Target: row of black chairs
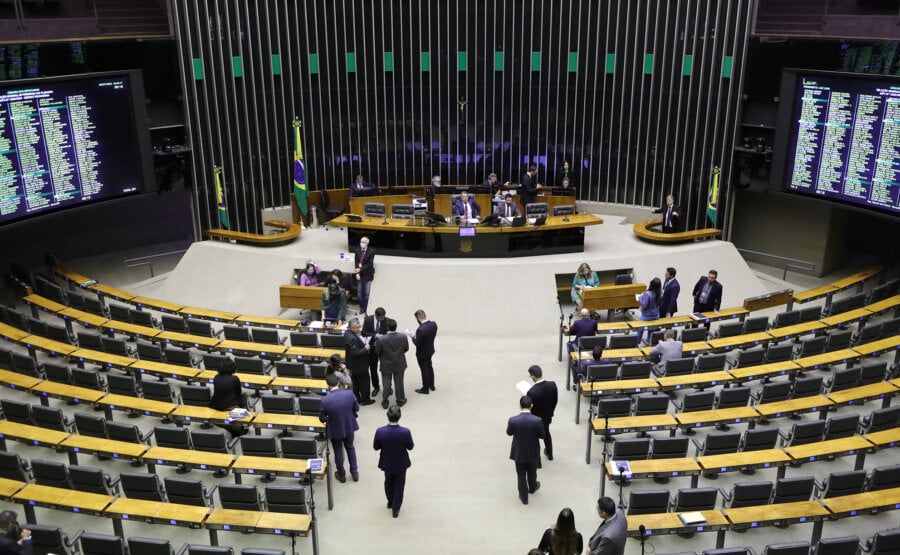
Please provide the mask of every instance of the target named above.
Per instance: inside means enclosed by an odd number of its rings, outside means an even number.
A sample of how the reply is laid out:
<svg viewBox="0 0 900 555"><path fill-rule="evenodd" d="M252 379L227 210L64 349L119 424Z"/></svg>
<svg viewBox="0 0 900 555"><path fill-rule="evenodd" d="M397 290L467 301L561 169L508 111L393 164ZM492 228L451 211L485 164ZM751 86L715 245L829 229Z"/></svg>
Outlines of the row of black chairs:
<svg viewBox="0 0 900 555"><path fill-rule="evenodd" d="M760 555L856 555L861 552L873 555L894 555L900 552L900 528L896 528L877 532L863 543L858 536L844 536L829 538L821 538L813 546L807 541L782 542L766 545ZM711 549L702 551L700 555L757 555L758 553L753 547L747 546ZM660 555L698 555L695 551L659 554Z"/></svg>

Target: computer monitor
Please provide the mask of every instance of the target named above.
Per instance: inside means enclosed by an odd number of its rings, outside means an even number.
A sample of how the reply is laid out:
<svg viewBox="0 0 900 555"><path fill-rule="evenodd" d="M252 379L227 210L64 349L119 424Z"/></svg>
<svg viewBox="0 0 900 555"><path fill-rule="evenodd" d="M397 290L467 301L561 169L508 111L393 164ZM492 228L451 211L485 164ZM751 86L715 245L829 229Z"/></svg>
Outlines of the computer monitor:
<svg viewBox="0 0 900 555"><path fill-rule="evenodd" d="M572 187L566 188L558 187L554 187L552 190L552 195L557 196L575 196L575 191Z"/></svg>

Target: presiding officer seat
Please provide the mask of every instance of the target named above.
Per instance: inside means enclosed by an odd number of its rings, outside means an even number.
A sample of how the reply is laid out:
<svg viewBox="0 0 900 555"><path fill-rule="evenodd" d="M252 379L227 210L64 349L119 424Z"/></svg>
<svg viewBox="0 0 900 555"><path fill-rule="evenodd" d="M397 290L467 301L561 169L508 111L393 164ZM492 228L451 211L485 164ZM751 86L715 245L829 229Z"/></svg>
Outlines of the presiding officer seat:
<svg viewBox="0 0 900 555"><path fill-rule="evenodd" d="M525 214L526 218L546 217L549 212L549 208L547 203L528 203L525 207Z"/></svg>
<svg viewBox="0 0 900 555"><path fill-rule="evenodd" d="M385 203L367 202L364 205L364 216L369 217L379 217L383 218L386 217L386 207Z"/></svg>
<svg viewBox="0 0 900 555"><path fill-rule="evenodd" d="M412 204L400 203L393 203L391 206L391 218L402 219L410 219L414 218L414 209Z"/></svg>

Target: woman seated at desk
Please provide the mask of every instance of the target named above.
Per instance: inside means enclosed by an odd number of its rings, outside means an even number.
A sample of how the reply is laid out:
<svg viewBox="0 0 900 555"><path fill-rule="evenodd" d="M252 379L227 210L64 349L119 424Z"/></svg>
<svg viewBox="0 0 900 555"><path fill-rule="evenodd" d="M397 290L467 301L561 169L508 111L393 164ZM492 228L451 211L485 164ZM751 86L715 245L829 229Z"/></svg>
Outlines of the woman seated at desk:
<svg viewBox="0 0 900 555"><path fill-rule="evenodd" d="M240 380L234 375L236 367L234 361L230 358L226 358L222 362L217 374L213 380L213 393L209 403L210 408L221 411L230 411L237 407L246 408L246 400L242 392ZM234 438L246 434L247 430L241 422L218 425L229 431Z"/></svg>
<svg viewBox="0 0 900 555"><path fill-rule="evenodd" d="M330 280L324 292L323 290L321 303L323 316L323 320L335 320L342 323L345 318L347 297L346 293L337 282Z"/></svg>
<svg viewBox="0 0 900 555"><path fill-rule="evenodd" d="M573 279L573 286L571 292L572 299L579 311L583 307L582 294L585 289L591 287L596 287L600 285L599 279L596 273L591 270L590 266L586 263L582 263L579 267Z"/></svg>

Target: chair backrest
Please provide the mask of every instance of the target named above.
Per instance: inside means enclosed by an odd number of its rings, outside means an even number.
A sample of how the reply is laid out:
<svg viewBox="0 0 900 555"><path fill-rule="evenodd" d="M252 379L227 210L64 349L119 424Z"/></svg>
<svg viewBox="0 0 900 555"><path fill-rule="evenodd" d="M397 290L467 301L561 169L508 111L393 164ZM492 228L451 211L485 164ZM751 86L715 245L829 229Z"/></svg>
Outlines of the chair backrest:
<svg viewBox="0 0 900 555"><path fill-rule="evenodd" d="M333 334L322 334L320 338L322 348L339 349L344 349L346 346L346 339L343 335Z"/></svg>
<svg viewBox="0 0 900 555"><path fill-rule="evenodd" d="M325 363L310 363L308 366L311 379L325 379L327 372L329 366Z"/></svg>
<svg viewBox="0 0 900 555"><path fill-rule="evenodd" d="M858 384L860 386L881 382L885 378L887 371L887 363L884 361L867 361L861 365L860 374ZM46 363L45 365L45 373L46 371Z"/></svg>
<svg viewBox="0 0 900 555"><path fill-rule="evenodd" d="M66 365L47 361L44 365L44 372L47 380L59 383L71 384L72 381L70 368Z"/></svg>
<svg viewBox="0 0 900 555"><path fill-rule="evenodd" d="M718 489L711 487L702 487L700 488L681 488L677 490L674 501L674 512L680 512L710 510L714 509L718 495Z"/></svg>
<svg viewBox="0 0 900 555"><path fill-rule="evenodd" d="M108 373L106 377L109 393L119 394L128 396L139 397L141 393L141 389L133 376L131 375Z"/></svg>
<svg viewBox="0 0 900 555"><path fill-rule="evenodd" d="M170 382L167 379L159 380L148 379L141 382L142 397L146 399L170 403L174 402L174 391Z"/></svg>
<svg viewBox="0 0 900 555"><path fill-rule="evenodd" d="M607 415L611 418L616 417L629 416L631 412L631 399L627 397L611 398L602 398L598 401L597 410L599 416Z"/></svg>
<svg viewBox="0 0 900 555"><path fill-rule="evenodd" d="M267 436L244 436L240 438L241 451L243 455L275 457L278 456L277 446L275 437Z"/></svg>
<svg viewBox="0 0 900 555"><path fill-rule="evenodd" d="M61 488L72 489L72 483L69 479L69 470L64 463L42 459L31 459L31 473L34 478L34 483L44 486L50 486L56 488Z"/></svg>
<svg viewBox="0 0 900 555"><path fill-rule="evenodd" d="M129 309L129 316L132 323L149 327L158 327L159 323L151 312L137 309Z"/></svg>
<svg viewBox="0 0 900 555"><path fill-rule="evenodd" d="M109 476L104 473L102 469L93 467L75 465L71 465L68 469L72 489L93 493L110 495L115 491L110 485Z"/></svg>
<svg viewBox="0 0 900 555"><path fill-rule="evenodd" d="M279 345L282 341L278 332L276 329L260 328L251 328L251 337L253 342L268 344Z"/></svg>
<svg viewBox="0 0 900 555"><path fill-rule="evenodd" d="M650 459L678 458L682 458L686 457L689 443L689 438L685 436L679 437L658 437L653 439L651 447Z"/></svg>
<svg viewBox="0 0 900 555"><path fill-rule="evenodd" d="M797 476L799 477L780 478L776 480L772 501L775 504L810 500L815 486L815 477L811 476Z"/></svg>
<svg viewBox="0 0 900 555"><path fill-rule="evenodd" d="M162 351L159 344L149 342L149 341L138 339L136 343L138 357L143 360L158 361L163 361L163 356Z"/></svg>
<svg viewBox="0 0 900 555"><path fill-rule="evenodd" d="M41 366L35 359L28 355L23 353L12 352L10 357L12 369L16 372L24 375L41 378Z"/></svg>
<svg viewBox="0 0 900 555"><path fill-rule="evenodd" d="M803 357L821 354L825 351L827 337L823 336L818 337L807 338L801 339L800 346L798 353L798 357Z"/></svg>
<svg viewBox="0 0 900 555"><path fill-rule="evenodd" d="M241 555L286 555L286 551L277 549L257 548L248 548L250 547L241 549Z"/></svg>
<svg viewBox="0 0 900 555"><path fill-rule="evenodd" d="M198 506L209 506L209 501L207 492L201 480L190 480L171 476L167 476L164 480L165 489L170 503L173 503Z"/></svg>
<svg viewBox="0 0 900 555"><path fill-rule="evenodd" d="M865 470L854 470L830 473L826 481L825 490L821 495L822 498L827 498L848 495L862 492L865 485L867 476Z"/></svg>
<svg viewBox="0 0 900 555"><path fill-rule="evenodd" d="M5 451L0 451L0 478L2 478L24 482L29 481L26 463L22 457L16 453Z"/></svg>
<svg viewBox="0 0 900 555"><path fill-rule="evenodd" d="M84 307L86 311L102 316L108 316L108 312L103 302L97 298L91 297L84 297Z"/></svg>
<svg viewBox="0 0 900 555"><path fill-rule="evenodd" d="M784 343L780 344L770 344L766 349L765 363L781 362L789 360L793 353L793 346L789 343Z"/></svg>
<svg viewBox="0 0 900 555"><path fill-rule="evenodd" d="M364 216L373 217L386 217L386 207L385 203L371 202L364 202Z"/></svg>
<svg viewBox="0 0 900 555"><path fill-rule="evenodd" d="M31 548L33 553L41 553L63 555L68 555L72 552L68 546L69 542L68 536L59 527L46 525L34 524L29 523L27 527L31 532Z"/></svg>
<svg viewBox="0 0 900 555"><path fill-rule="evenodd" d="M575 205L566 204L564 205L557 205L553 207L552 211L552 215L554 216L573 215L575 212Z"/></svg>
<svg viewBox="0 0 900 555"><path fill-rule="evenodd" d="M188 327L184 317L166 314L162 314L161 317L162 328L166 331L170 331L184 333L189 333Z"/></svg>
<svg viewBox="0 0 900 555"><path fill-rule="evenodd" d="M627 334L625 335L613 335L608 338L608 347L612 349L633 348L638 346L638 334Z"/></svg>
<svg viewBox="0 0 900 555"><path fill-rule="evenodd" d="M218 431L191 430L190 432L192 445L195 450L220 453L230 453L224 432Z"/></svg>
<svg viewBox="0 0 900 555"><path fill-rule="evenodd" d="M282 454L284 458L301 459L308 459L317 458L319 454L317 441L313 438L285 437L280 440Z"/></svg>
<svg viewBox="0 0 900 555"><path fill-rule="evenodd" d="M622 274L617 274L614 279L614 285L625 285L633 283L633 275L630 273L624 273Z"/></svg>
<svg viewBox="0 0 900 555"><path fill-rule="evenodd" d="M74 344L74 338L70 335L68 331L64 326L51 323L45 323L46 336L51 339L67 343Z"/></svg>
<svg viewBox="0 0 900 555"><path fill-rule="evenodd" d="M192 555L234 555L234 551L232 547L220 546L194 545L188 545L186 551L182 551L181 554Z"/></svg>
<svg viewBox="0 0 900 555"><path fill-rule="evenodd" d="M242 326L229 324L225 324L223 328L225 340L246 341L251 341L251 335L250 328Z"/></svg>
<svg viewBox="0 0 900 555"><path fill-rule="evenodd" d="M669 376L684 375L693 373L695 362L693 357L685 357L681 358L671 359L666 362L664 368L664 375Z"/></svg>
<svg viewBox="0 0 900 555"><path fill-rule="evenodd" d="M223 367L225 360L229 358L228 356L223 354L217 353L204 353L202 356L204 368L208 370L218 370Z"/></svg>
<svg viewBox="0 0 900 555"><path fill-rule="evenodd" d="M773 329L792 325L800 323L800 310L791 310L776 314L775 318L772 324Z"/></svg>
<svg viewBox="0 0 900 555"><path fill-rule="evenodd" d="M708 330L704 327L700 327L683 329L681 333L681 341L685 343L689 342L704 341L708 338Z"/></svg>
<svg viewBox="0 0 900 555"><path fill-rule="evenodd" d="M799 541L795 542L786 542L766 545L763 555L809 555L810 545L809 541Z"/></svg>
<svg viewBox="0 0 900 555"><path fill-rule="evenodd" d="M252 485L219 484L218 488L219 498L222 508L251 511L261 511L262 509L256 486Z"/></svg>
<svg viewBox="0 0 900 555"><path fill-rule="evenodd" d="M900 552L900 527L877 532L870 541L871 549L868 553L875 555L888 555Z"/></svg>
<svg viewBox="0 0 900 555"><path fill-rule="evenodd" d="M838 330L828 334L825 349L828 352L848 348L850 345L852 338L852 330Z"/></svg>
<svg viewBox="0 0 900 555"><path fill-rule="evenodd" d="M749 547L732 547L728 548L722 548L710 549L702 551L701 555L756 555L756 551ZM673 555L679 555L678 553Z"/></svg>
<svg viewBox="0 0 900 555"><path fill-rule="evenodd" d="M265 498L268 511L281 513L304 514L308 514L306 498L306 489L302 486L281 486L267 485L265 488Z"/></svg>
<svg viewBox="0 0 900 555"><path fill-rule="evenodd" d="M800 323L811 322L820 319L822 316L822 307L817 305L817 306L804 307L800 309Z"/></svg>
<svg viewBox="0 0 900 555"><path fill-rule="evenodd" d="M769 449L774 448L778 438L778 429L773 427L767 428L757 428L745 430L740 451L749 451Z"/></svg>
<svg viewBox="0 0 900 555"><path fill-rule="evenodd" d="M412 204L404 203L391 203L391 218L397 218L410 219L414 217L414 208Z"/></svg>
<svg viewBox="0 0 900 555"><path fill-rule="evenodd" d="M195 406L208 406L212 393L210 389L205 386L199 385L182 385L179 391L181 402L186 405Z"/></svg>
<svg viewBox="0 0 900 555"><path fill-rule="evenodd" d="M278 395L267 393L263 393L260 397L262 405L262 411L266 413L285 414L298 414L296 399L293 395Z"/></svg>
<svg viewBox="0 0 900 555"><path fill-rule="evenodd" d="M290 332L290 345L297 347L301 346L312 347L318 347L318 335L314 332Z"/></svg>
<svg viewBox="0 0 900 555"><path fill-rule="evenodd" d="M740 386L721 389L718 394L717 407L721 409L746 406L749 401L751 390L749 386Z"/></svg>
<svg viewBox="0 0 900 555"><path fill-rule="evenodd" d="M689 412L707 410L712 410L715 400L715 391L711 390L706 391L700 391L687 393L683 399L682 412Z"/></svg>
<svg viewBox="0 0 900 555"><path fill-rule="evenodd" d="M181 449L191 449L190 435L188 427L179 427L158 425L154 427L154 435L157 447L163 447Z"/></svg>
<svg viewBox="0 0 900 555"><path fill-rule="evenodd" d="M30 404L17 401L10 399L0 399L0 407L2 410L4 418L12 422L29 425L33 425L32 414L32 408Z"/></svg>
<svg viewBox="0 0 900 555"><path fill-rule="evenodd" d="M741 439L741 433L736 431L715 431L707 434L705 441L702 445L702 449L698 449L698 455L714 455L737 452Z"/></svg>
<svg viewBox="0 0 900 555"><path fill-rule="evenodd" d="M758 332L764 332L768 327L769 321L767 316L758 316L745 319L742 333L746 334Z"/></svg>
<svg viewBox="0 0 900 555"><path fill-rule="evenodd" d="M266 374L267 365L265 361L259 358L255 357L234 356L233 358L236 372L246 374L262 375Z"/></svg>
<svg viewBox="0 0 900 555"><path fill-rule="evenodd" d="M112 421L107 421L106 424L107 435L108 439L131 442L132 443L143 443L143 439L140 430L136 425Z"/></svg>
<svg viewBox="0 0 900 555"><path fill-rule="evenodd" d="M578 347L579 351L592 351L595 346L601 347L601 349L605 349L607 345L607 335L596 335L594 336L586 336L579 338Z"/></svg>
<svg viewBox="0 0 900 555"><path fill-rule="evenodd" d="M101 337L98 333L85 331L80 331L76 333L79 347L96 350L102 350L103 348Z"/></svg>
<svg viewBox="0 0 900 555"><path fill-rule="evenodd" d="M743 333L744 323L740 321L736 321L732 322L726 322L719 325L717 333L718 337L729 337L739 335Z"/></svg>
<svg viewBox="0 0 900 555"><path fill-rule="evenodd" d="M549 212L549 208L547 203L539 202L529 203L525 205L525 217L527 218L532 217L547 216Z"/></svg>
<svg viewBox="0 0 900 555"><path fill-rule="evenodd" d="M857 366L856 367L846 368L835 370L833 374L829 389L830 392L839 391L852 388L857 386L861 375L861 367Z"/></svg>
<svg viewBox="0 0 900 555"><path fill-rule="evenodd" d="M587 367L587 374L586 378L588 382L614 380L617 378L618 366L614 364L592 364Z"/></svg>
<svg viewBox="0 0 900 555"><path fill-rule="evenodd" d="M100 534L85 532L78 537L81 555L126 555L126 546L125 541L122 537L115 535Z"/></svg>
<svg viewBox="0 0 900 555"><path fill-rule="evenodd" d="M662 394L642 394L637 397L635 404L634 411L635 416L666 414L669 408L669 399L668 395Z"/></svg>
<svg viewBox="0 0 900 555"><path fill-rule="evenodd" d="M101 391L106 391L106 385L105 381L97 371L89 369L75 368L71 368L72 384L78 386Z"/></svg>
<svg viewBox="0 0 900 555"><path fill-rule="evenodd" d="M768 504L774 488L774 484L770 481L761 481L757 482L741 482L735 483L732 490L731 501L729 507L736 508L766 504Z"/></svg>
<svg viewBox="0 0 900 555"><path fill-rule="evenodd" d="M166 501L165 494L161 486L157 474L149 473L138 473L124 472L120 474L120 486L125 496L129 498L156 501Z"/></svg>
<svg viewBox="0 0 900 555"><path fill-rule="evenodd" d="M285 361L277 361L275 365L277 376L282 377L293 377L306 378L306 366L303 362Z"/></svg>
<svg viewBox="0 0 900 555"><path fill-rule="evenodd" d="M854 413L829 418L826 422L826 426L824 438L826 441L829 440L849 437L855 435L860 419L860 414Z"/></svg>
<svg viewBox="0 0 900 555"><path fill-rule="evenodd" d="M857 555L859 552L859 538L856 536L840 536L842 537L824 538L818 540L815 547L814 555Z"/></svg>
<svg viewBox="0 0 900 555"><path fill-rule="evenodd" d="M771 382L764 385L760 392L758 400L758 404L762 404L786 400L789 398L792 389L792 385L790 381L785 381L781 382Z"/></svg>
<svg viewBox="0 0 900 555"><path fill-rule="evenodd" d="M825 430L826 421L816 420L815 421L799 422L793 424L788 445L801 445L815 443L821 441Z"/></svg>
<svg viewBox="0 0 900 555"><path fill-rule="evenodd" d="M217 334L209 321L197 318L188 318L186 321L188 327L189 333L206 337L213 337Z"/></svg>
<svg viewBox="0 0 900 555"><path fill-rule="evenodd" d="M876 340L882 335L883 323L879 322L877 323L867 323L863 328L859 329L853 338L853 344L861 344Z"/></svg>
<svg viewBox="0 0 900 555"><path fill-rule="evenodd" d="M128 545L129 555L174 555L174 549L169 539L137 537L129 537L127 541Z"/></svg>
<svg viewBox="0 0 900 555"><path fill-rule="evenodd" d="M655 330L650 333L649 344L652 347L656 346L663 338L666 330Z"/></svg>
<svg viewBox="0 0 900 555"><path fill-rule="evenodd" d="M669 490L658 489L654 490L630 490L627 515L633 515L654 514L667 512L669 501Z"/></svg>
<svg viewBox="0 0 900 555"><path fill-rule="evenodd" d="M122 338L102 336L101 341L103 351L108 353L121 355L122 356L129 356L133 352Z"/></svg>
<svg viewBox="0 0 900 555"><path fill-rule="evenodd" d="M649 455L650 445L651 441L649 437L641 438L627 438L619 437L613 444L613 451L612 460L643 460L647 459Z"/></svg>
<svg viewBox="0 0 900 555"><path fill-rule="evenodd" d="M65 432L69 431L70 426L70 422L65 415L62 409L58 407L46 407L39 405L32 405L32 418L34 425L44 428Z"/></svg>
<svg viewBox="0 0 900 555"><path fill-rule="evenodd" d="M702 354L697 359L697 371L699 372L716 371L725 369L726 359L726 354Z"/></svg>
<svg viewBox="0 0 900 555"><path fill-rule="evenodd" d="M106 421L104 417L96 416L80 411L76 411L74 415L74 420L77 431L81 435L102 438L107 438Z"/></svg>
<svg viewBox="0 0 900 555"><path fill-rule="evenodd" d="M652 370L652 364L648 361L631 361L621 364L621 379L636 379L649 378Z"/></svg>
<svg viewBox="0 0 900 555"><path fill-rule="evenodd" d="M171 346L165 346L163 352L166 363L187 366L197 366L201 359L193 357L189 350Z"/></svg>
<svg viewBox="0 0 900 555"><path fill-rule="evenodd" d="M884 430L896 427L900 421L900 405L896 405L887 408L877 409L871 412L863 421L862 429L866 433L870 433Z"/></svg>
<svg viewBox="0 0 900 555"><path fill-rule="evenodd" d="M320 412L321 401L322 397L314 395L303 395L298 398L299 412L300 415L309 416L317 416Z"/></svg>
<svg viewBox="0 0 900 555"><path fill-rule="evenodd" d="M822 390L824 377L821 375L810 376L805 376L795 378L791 394L791 398L800 398L809 396L818 395Z"/></svg>
<svg viewBox="0 0 900 555"><path fill-rule="evenodd" d="M878 467L872 470L867 487L867 491L874 491L896 487L900 487L900 464Z"/></svg>

